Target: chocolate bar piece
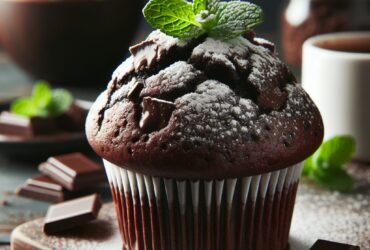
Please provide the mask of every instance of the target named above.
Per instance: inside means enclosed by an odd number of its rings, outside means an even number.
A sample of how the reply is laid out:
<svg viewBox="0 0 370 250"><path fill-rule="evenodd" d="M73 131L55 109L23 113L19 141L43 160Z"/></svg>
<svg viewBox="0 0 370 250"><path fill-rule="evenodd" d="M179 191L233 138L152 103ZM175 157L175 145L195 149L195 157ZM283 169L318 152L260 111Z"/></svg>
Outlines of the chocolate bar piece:
<svg viewBox="0 0 370 250"><path fill-rule="evenodd" d="M65 201L67 199L71 197L68 193L63 190L63 186L59 184L59 183L48 177L43 175L39 175L31 178L27 180L24 184L17 188L16 193L21 196L34 199L41 200L54 203Z"/></svg>
<svg viewBox="0 0 370 250"><path fill-rule="evenodd" d="M39 169L42 173L48 176L61 184L65 188L71 191L75 191L96 186L96 184L106 179L105 178L104 172L101 166L80 153L73 153L69 154L51 157L44 163L40 164Z"/></svg>
<svg viewBox="0 0 370 250"><path fill-rule="evenodd" d="M97 194L91 195L76 199L54 205L50 206L46 215L43 228L44 233L49 234L53 234L82 225L88 222L97 218L99 212L102 205L100 198Z"/></svg>
<svg viewBox="0 0 370 250"><path fill-rule="evenodd" d="M30 138L38 135L49 134L57 132L58 128L53 118L46 118L36 117L30 118L18 115L10 112L5 111L0 114L0 134Z"/></svg>
<svg viewBox="0 0 370 250"><path fill-rule="evenodd" d="M63 131L67 131L71 132L82 131L84 130L85 122L87 114L87 110L80 106L75 103L73 103L67 112L66 112L55 118L58 125Z"/></svg>
<svg viewBox="0 0 370 250"><path fill-rule="evenodd" d="M310 249L311 250L360 250L360 247L347 244L340 243L324 240L318 239L315 243Z"/></svg>

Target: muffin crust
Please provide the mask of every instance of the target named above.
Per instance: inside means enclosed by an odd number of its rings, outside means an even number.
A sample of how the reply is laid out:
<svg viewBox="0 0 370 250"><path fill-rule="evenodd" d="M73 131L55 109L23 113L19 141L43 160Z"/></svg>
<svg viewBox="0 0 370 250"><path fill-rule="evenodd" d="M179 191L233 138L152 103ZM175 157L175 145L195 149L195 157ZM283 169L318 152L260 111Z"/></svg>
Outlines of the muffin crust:
<svg viewBox="0 0 370 250"><path fill-rule="evenodd" d="M99 96L89 113L86 126L88 140L98 155L111 162L130 170L149 175L173 178L202 179L220 179L254 175L278 170L300 162L316 150L322 141L323 133L323 125L319 111L283 62L276 57L273 44L249 34L247 38L241 37L225 42L207 37L190 41L182 41L168 36L158 31L153 31L145 41L131 48L131 56L115 71L106 91Z"/></svg>

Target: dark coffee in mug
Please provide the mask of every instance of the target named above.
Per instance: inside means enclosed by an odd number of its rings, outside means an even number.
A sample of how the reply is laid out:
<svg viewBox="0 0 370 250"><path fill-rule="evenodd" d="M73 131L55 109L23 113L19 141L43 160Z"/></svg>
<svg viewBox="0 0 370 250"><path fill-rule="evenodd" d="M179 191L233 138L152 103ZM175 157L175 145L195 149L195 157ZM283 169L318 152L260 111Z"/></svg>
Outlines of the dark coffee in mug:
<svg viewBox="0 0 370 250"><path fill-rule="evenodd" d="M370 53L370 38L368 37L338 37L337 39L333 40L320 41L316 43L316 46L326 49L337 51L353 53Z"/></svg>

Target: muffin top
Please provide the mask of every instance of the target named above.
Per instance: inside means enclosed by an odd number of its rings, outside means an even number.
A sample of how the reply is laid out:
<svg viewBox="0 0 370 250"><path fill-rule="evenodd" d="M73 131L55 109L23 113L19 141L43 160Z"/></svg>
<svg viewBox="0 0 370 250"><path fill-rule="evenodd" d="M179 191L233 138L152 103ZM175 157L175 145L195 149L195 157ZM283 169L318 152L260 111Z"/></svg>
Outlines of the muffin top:
<svg viewBox="0 0 370 250"><path fill-rule="evenodd" d="M323 125L319 111L284 63L275 54L274 45L266 40L255 38L253 33L235 38L226 42L208 37L186 40L174 38L156 30L149 35L146 40L130 48L131 56L117 68L107 89L98 98L89 113L86 126L87 137L95 152L103 158L121 167L148 175L173 178L202 179L220 179L254 175L278 170L300 162L313 153L323 139Z"/></svg>

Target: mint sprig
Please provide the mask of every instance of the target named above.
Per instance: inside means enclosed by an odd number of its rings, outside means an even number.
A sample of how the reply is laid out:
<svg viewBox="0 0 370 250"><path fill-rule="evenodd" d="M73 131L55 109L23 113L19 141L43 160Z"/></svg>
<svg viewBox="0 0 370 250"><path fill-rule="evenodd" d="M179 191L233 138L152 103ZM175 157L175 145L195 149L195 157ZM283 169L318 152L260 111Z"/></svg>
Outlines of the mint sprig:
<svg viewBox="0 0 370 250"><path fill-rule="evenodd" d="M201 27L201 24L196 21L195 15L193 11L192 4L183 0L152 0L145 6L144 11L144 15L148 22L152 26L161 30L167 34L175 37L188 38L195 37L204 33L204 31Z"/></svg>
<svg viewBox="0 0 370 250"><path fill-rule="evenodd" d="M344 165L351 160L355 150L355 140L350 136L337 136L325 142L324 142L316 152L304 162L304 167L303 174L321 186L332 190L336 190L342 192L349 192L353 187L353 180L344 169Z"/></svg>
<svg viewBox="0 0 370 250"><path fill-rule="evenodd" d="M196 38L206 33L210 36L218 39L227 40L232 39L250 31L256 26L263 22L263 13L260 7L252 3L239 1L232 1L228 2L216 0L195 0L191 3L185 0L150 0L144 8L143 11L144 16L150 25L169 35L183 39Z"/></svg>
<svg viewBox="0 0 370 250"><path fill-rule="evenodd" d="M27 117L50 117L57 116L68 111L68 110L73 102L73 97L68 91L63 89L59 89L51 90L48 83L44 81L40 81L35 84L32 93L31 97L23 97L13 101L10 108L13 113Z"/></svg>
<svg viewBox="0 0 370 250"><path fill-rule="evenodd" d="M223 38L226 40L231 39L240 35L250 30L254 27L262 22L261 18L263 14L262 9L255 5L245 2L230 2L224 6L217 16L218 23L209 31L209 36L217 38Z"/></svg>

